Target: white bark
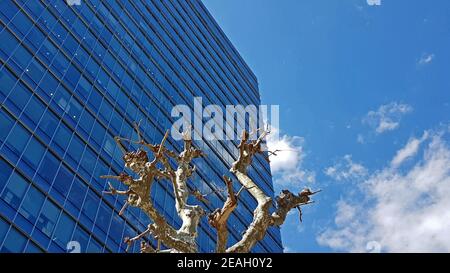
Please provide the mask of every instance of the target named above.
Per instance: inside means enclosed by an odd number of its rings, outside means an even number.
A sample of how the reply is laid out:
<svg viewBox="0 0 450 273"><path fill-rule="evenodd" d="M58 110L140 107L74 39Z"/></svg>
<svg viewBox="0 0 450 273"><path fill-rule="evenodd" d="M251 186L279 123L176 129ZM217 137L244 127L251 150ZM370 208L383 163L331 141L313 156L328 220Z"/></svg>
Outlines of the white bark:
<svg viewBox="0 0 450 273"><path fill-rule="evenodd" d="M125 241L130 245L150 234L158 240L158 246L157 250L145 242L141 242L141 252L148 253L177 253L181 252L186 253L197 252L197 230L201 217L205 215L203 208L198 205L186 204L190 193L186 182L196 168L190 166L192 160L203 155L201 151L192 146L192 142L189 135L184 134L184 149L179 155L164 148L164 143L168 136L167 132L160 145L152 145L144 142L141 137L138 126L135 126L139 139L136 143L146 147L154 154L154 159L149 162L147 154L143 149L129 153L122 143L123 139L116 137L115 139L124 154L125 166L134 172L140 178L134 179L125 173L118 176L102 176L102 178L110 178L118 180L129 188L124 191L119 191L110 186L109 194L127 195L127 201L121 212L125 210L128 205L140 208L146 213L153 222L144 232ZM302 205L310 203L310 195L315 194L309 190L305 190L297 195L285 190L276 198L277 206L276 211L270 215L272 199L264 193L261 189L247 174L247 168L251 165L253 156L261 152L261 143L267 132L263 133L257 141L248 142L248 133L244 131L239 147L239 158L234 162L230 172L234 174L242 186L241 190L235 195L232 185L232 180L224 175L224 179L228 192L228 197L221 209L217 209L208 216L209 224L218 230L216 252L238 253L249 252L257 242L263 239L269 226L279 226L283 224L289 211ZM243 189L248 190L258 203L253 213L253 220L245 232L241 240L227 249L228 233L227 220L238 205L238 196ZM155 208L150 197L151 186L155 180L165 179L170 181L174 190L176 212L182 221L181 227L177 230L168 224L165 218ZM169 162L169 158L175 159L177 166L175 170ZM164 245L170 249L160 250L160 243ZM159 162L164 168L162 169L157 168ZM198 192L196 196L205 197Z"/></svg>

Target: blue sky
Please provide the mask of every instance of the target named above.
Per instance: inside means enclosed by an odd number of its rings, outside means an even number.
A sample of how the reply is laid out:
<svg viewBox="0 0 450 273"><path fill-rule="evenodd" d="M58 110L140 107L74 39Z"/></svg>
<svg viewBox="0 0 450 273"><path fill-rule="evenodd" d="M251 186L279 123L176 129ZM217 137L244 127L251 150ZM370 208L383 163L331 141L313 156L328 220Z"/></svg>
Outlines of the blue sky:
<svg viewBox="0 0 450 273"><path fill-rule="evenodd" d="M280 129L282 137L274 146L292 149L272 161L276 189L287 188L295 190L305 187L320 188L325 191L314 198L319 202L304 209L304 222L299 224L297 213L291 213L282 229L283 242L289 252L358 251L450 251L450 215L448 211L450 188L450 151L448 147L450 127L450 2L446 0L381 0L381 5L369 6L366 0L203 0L206 6L257 76L263 104L280 104Z"/></svg>

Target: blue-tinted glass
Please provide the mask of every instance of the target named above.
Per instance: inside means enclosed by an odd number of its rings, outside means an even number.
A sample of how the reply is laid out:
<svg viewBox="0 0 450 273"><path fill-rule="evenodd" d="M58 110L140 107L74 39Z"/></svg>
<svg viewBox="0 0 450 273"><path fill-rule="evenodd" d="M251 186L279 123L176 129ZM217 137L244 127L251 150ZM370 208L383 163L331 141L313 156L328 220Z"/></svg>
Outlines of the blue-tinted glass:
<svg viewBox="0 0 450 273"><path fill-rule="evenodd" d="M37 222L36 226L45 234L50 237L55 227L55 226L58 216L60 210L49 200L47 199L43 207L40 215Z"/></svg>
<svg viewBox="0 0 450 273"><path fill-rule="evenodd" d="M46 73L40 83L39 86L48 97L53 97L53 96L56 91L58 84L57 80L49 73Z"/></svg>
<svg viewBox="0 0 450 273"><path fill-rule="evenodd" d="M12 171L12 167L8 164L2 159L0 159L0 169L2 170L0 173L0 193L6 184L9 177Z"/></svg>
<svg viewBox="0 0 450 273"><path fill-rule="evenodd" d="M23 155L23 159L32 167L35 169L37 169L39 163L45 152L45 147L34 138L31 138Z"/></svg>
<svg viewBox="0 0 450 273"><path fill-rule="evenodd" d="M12 130L7 140L7 143L10 148L19 155L22 153L30 137L30 135L20 124L16 124L14 128Z"/></svg>
<svg viewBox="0 0 450 273"><path fill-rule="evenodd" d="M62 213L55 231L53 240L57 242L60 246L65 247L70 240L73 231L75 226L75 222L65 213Z"/></svg>
<svg viewBox="0 0 450 273"><path fill-rule="evenodd" d="M23 177L16 172L14 172L11 176L2 194L2 199L12 207L16 209L19 208L20 202L22 199L28 186L28 184Z"/></svg>
<svg viewBox="0 0 450 273"><path fill-rule="evenodd" d="M40 192L33 186L32 187L31 186L26 194L19 212L20 213L32 223L34 224L36 220L39 213L41 207L44 201L44 195Z"/></svg>
<svg viewBox="0 0 450 273"><path fill-rule="evenodd" d="M25 70L28 64L31 60L32 59L32 55L22 46L19 46L15 51L13 55L13 57L17 64L24 70Z"/></svg>
<svg viewBox="0 0 450 273"><path fill-rule="evenodd" d="M64 196L67 196L74 176L66 167L62 166L61 166L56 176L53 186L60 193Z"/></svg>
<svg viewBox="0 0 450 273"><path fill-rule="evenodd" d="M42 160L40 167L38 171L38 174L47 181L50 185L55 177L56 172L58 168L59 163L55 156L53 156L48 150Z"/></svg>
<svg viewBox="0 0 450 273"><path fill-rule="evenodd" d="M16 78L10 74L7 70L3 69L1 69L0 72L0 99L1 99L7 96L13 87L16 81ZM1 44L3 44L3 39Z"/></svg>
<svg viewBox="0 0 450 273"><path fill-rule="evenodd" d="M80 162L81 158L84 148L84 146L79 139L74 136L71 141L68 151L69 151L68 155L78 164Z"/></svg>
<svg viewBox="0 0 450 273"><path fill-rule="evenodd" d="M0 252L14 253L18 253L23 251L26 241L26 239L23 234L19 233L16 229L12 228L9 232L5 240L1 249L0 248Z"/></svg>
<svg viewBox="0 0 450 273"><path fill-rule="evenodd" d="M23 35L26 35L31 27L31 23L29 19L21 12L18 12L14 17L12 21L14 25Z"/></svg>
<svg viewBox="0 0 450 273"><path fill-rule="evenodd" d="M5 0L0 2L0 12L6 16L6 18L12 19L15 14L16 14L18 10L17 8L12 1L13 0Z"/></svg>
<svg viewBox="0 0 450 273"><path fill-rule="evenodd" d="M36 96L33 96L28 103L28 105L26 107L24 112L28 118L30 118L34 123L36 125L38 124L41 117L44 111L44 105L38 100Z"/></svg>
<svg viewBox="0 0 450 273"><path fill-rule="evenodd" d="M71 131L69 131L68 127L62 124L61 123L57 130L53 140L59 145L59 147L65 151L70 141L71 135L72 134Z"/></svg>
<svg viewBox="0 0 450 273"><path fill-rule="evenodd" d="M45 70L43 66L35 59L33 59L29 64L26 70L27 74L28 75L32 78L35 83L38 84L40 81L45 72Z"/></svg>
<svg viewBox="0 0 450 273"><path fill-rule="evenodd" d="M0 112L0 145L8 138L8 143L2 150L4 156L12 161L22 155L22 161L17 164L18 172L33 176L33 168L39 168L34 180L58 206L42 205L42 198L33 190L21 192L20 187L13 189L5 187L13 168L4 163L0 175L0 187L4 188L5 202L12 205L10 216L16 209L28 219L32 219L39 207L44 207L32 239L48 251L64 251L78 220L84 229L78 228L76 235L85 251L96 252L106 246L105 252L114 251L124 246L121 236L125 226L126 236L135 236L137 230L143 230L149 219L138 208L127 209L128 226L111 208L116 200L113 196L99 197L98 193L105 188L105 181L98 178L103 174L116 174L123 169L122 155L112 137L116 135L136 139L129 121L140 120L148 121L143 129L149 141L160 141L165 129L170 127L171 120L168 116L173 102L192 105L192 95L202 96L207 104L259 104L256 80L215 24L199 1L187 2L183 1L161 2L138 1L104 2L96 0L77 8L69 7L60 1L5 1L0 1L0 18L6 27L0 31L0 56L8 65L0 67L0 103L4 103ZM208 152L208 157L198 162L198 176L207 181L220 181L220 173L226 172L232 160L228 153L235 155L237 142L223 143L195 143ZM241 200L249 206L240 207L237 215L230 218L231 242L241 237L239 232L252 221L252 207L256 204L249 194L244 193ZM171 187L159 187L155 192L156 205L171 223L181 224L174 210L173 196L167 193ZM263 190L273 194L268 165L261 156L255 159L255 164L248 174L261 182ZM254 251L280 250L279 230L269 229L267 238L256 247ZM212 250L214 238L208 237L206 229L210 229L205 219L201 221L199 243L204 251ZM74 179L69 169L59 170L61 158L81 176ZM23 133L13 125L19 114L27 132ZM193 183L208 191L214 190L195 176ZM75 220L64 214L58 221L59 207L64 207L66 212L79 219ZM30 239L24 252L38 251ZM208 199L216 206L223 204L215 194ZM35 211L27 205L34 199L38 200ZM15 88L16 75L25 81ZM172 143L169 139L167 146L181 148L180 143ZM81 39L82 47L71 34L72 30ZM53 228L55 233L51 238L47 237ZM24 225L25 217L17 217ZM22 6L26 11L19 11L17 6ZM47 143L50 150L44 153ZM24 41L19 47L19 39ZM27 144L30 135L34 136Z"/></svg>
<svg viewBox="0 0 450 273"><path fill-rule="evenodd" d="M41 253L43 252L37 245L30 241L29 241L24 251L26 253Z"/></svg>
<svg viewBox="0 0 450 273"><path fill-rule="evenodd" d="M72 187L71 187L68 199L75 205L79 207L81 207L81 202L83 201L87 191L87 188L85 184L77 178L75 178L72 184Z"/></svg>
<svg viewBox="0 0 450 273"><path fill-rule="evenodd" d="M86 251L89 239L89 237L87 233L79 226L77 226L72 238L73 241L77 241L80 245L80 247L81 253L87 252Z"/></svg>
<svg viewBox="0 0 450 273"><path fill-rule="evenodd" d="M48 137L52 137L55 130L58 124L58 120L48 111L46 111L41 119L40 128Z"/></svg>
<svg viewBox="0 0 450 273"><path fill-rule="evenodd" d="M84 153L83 158L81 162L81 166L90 174L94 171L95 163L97 159L92 150L87 148Z"/></svg>
<svg viewBox="0 0 450 273"><path fill-rule="evenodd" d="M3 241L4 238L6 234L7 233L10 226L7 222L0 218L0 242Z"/></svg>
<svg viewBox="0 0 450 273"><path fill-rule="evenodd" d="M96 224L99 226L106 232L107 232L109 227L112 214L112 212L111 208L107 206L104 202L102 202L99 208L98 217L97 215Z"/></svg>
<svg viewBox="0 0 450 273"><path fill-rule="evenodd" d="M1 39L2 43L0 43L0 49L5 55L9 57L17 46L18 45L18 41L17 40L9 31L5 30L5 31L0 32L0 41Z"/></svg>
<svg viewBox="0 0 450 273"><path fill-rule="evenodd" d="M5 113L6 112L0 111L0 143L4 142L12 127L14 123L10 116Z"/></svg>
<svg viewBox="0 0 450 273"><path fill-rule="evenodd" d="M89 243L89 247L88 245L87 252L90 253L102 253L102 248L99 243L97 243L92 237Z"/></svg>
<svg viewBox="0 0 450 273"><path fill-rule="evenodd" d="M92 192L93 191L88 191L88 193L84 202L82 212L87 216L93 221L94 221L97 210L99 204L99 200L98 199Z"/></svg>
<svg viewBox="0 0 450 273"><path fill-rule="evenodd" d="M31 93L27 90L26 89L22 84L18 84L11 93L9 97L9 98L18 108L19 109L23 109L30 98L31 97Z"/></svg>

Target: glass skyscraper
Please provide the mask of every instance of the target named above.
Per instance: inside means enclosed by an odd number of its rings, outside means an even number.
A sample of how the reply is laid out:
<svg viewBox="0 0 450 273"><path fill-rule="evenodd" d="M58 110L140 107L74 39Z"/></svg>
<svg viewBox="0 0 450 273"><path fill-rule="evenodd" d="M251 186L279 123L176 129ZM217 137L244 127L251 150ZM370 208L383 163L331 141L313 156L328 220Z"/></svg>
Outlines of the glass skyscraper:
<svg viewBox="0 0 450 273"><path fill-rule="evenodd" d="M63 0L0 0L0 252L67 252L72 240L78 242L82 252L124 252L126 247L123 240L144 230L151 220L137 208L128 208L121 217L118 213L124 203L123 197L102 194L107 182L98 177L105 174L118 174L124 170L121 154L113 139L116 135L137 139L132 126L134 121L141 121L142 133L148 143L159 143L173 122L170 109L177 104L193 105L194 97L202 97L203 104L234 105L260 105L257 79L199 0L114 0L109 1L81 0L79 5L69 5ZM238 154L237 141L195 141L195 145L206 153L207 157L193 160L198 170L189 182L190 187L208 194L209 203L204 206L209 211L222 206L226 196L220 189L224 187L221 174L229 174L228 170ZM230 243L236 242L251 221L256 203L247 192L240 197L239 206L229 221ZM165 212L166 219L177 228L182 224L175 211L173 194L170 183L155 183L152 195L158 209ZM261 155L255 159L249 174L269 196L274 196L269 165ZM256 245L253 252L283 252L279 228L271 227L264 239ZM214 252L216 235L203 216L199 229L198 245L201 252ZM182 144L169 138L166 144L169 148L180 151ZM132 250L139 251L137 243Z"/></svg>

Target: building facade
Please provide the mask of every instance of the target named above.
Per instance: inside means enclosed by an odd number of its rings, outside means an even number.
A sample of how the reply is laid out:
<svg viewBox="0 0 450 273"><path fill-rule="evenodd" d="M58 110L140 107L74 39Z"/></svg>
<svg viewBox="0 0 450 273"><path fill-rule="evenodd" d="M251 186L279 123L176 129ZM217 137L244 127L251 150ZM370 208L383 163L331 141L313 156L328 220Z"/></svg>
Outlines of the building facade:
<svg viewBox="0 0 450 273"><path fill-rule="evenodd" d="M141 121L141 131L148 143L158 143L173 122L170 111L174 105L183 104L193 107L193 97L202 97L203 104L232 105L260 105L257 79L199 0L157 0L115 1L81 0L79 5L69 5L63 0L2 0L0 7L0 252L124 252L126 247L122 238L133 236L144 230L150 221L139 209L130 208L120 217L118 213L125 200L121 197L102 194L107 182L98 177L105 174L118 174L124 170L121 154L113 139L117 135L129 138L136 138L132 125L134 121ZM191 187L208 194L209 203L204 206L209 211L222 206L227 193L220 190L224 186L221 179L237 156L237 141L215 141L195 141L208 156L194 161L197 171L189 182ZM237 209L230 219L230 243L236 242L251 221L256 202L245 192ZM165 213L166 219L176 227L182 223L175 212L173 193L168 183L155 183L152 194L156 207ZM269 196L274 196L269 164L260 156L255 159L249 174ZM283 252L279 228L270 228L265 238L254 247L254 252ZM214 252L216 233L203 218L200 224L198 243L200 252ZM182 143L169 139L166 146L179 151ZM137 243L132 251L138 251Z"/></svg>

